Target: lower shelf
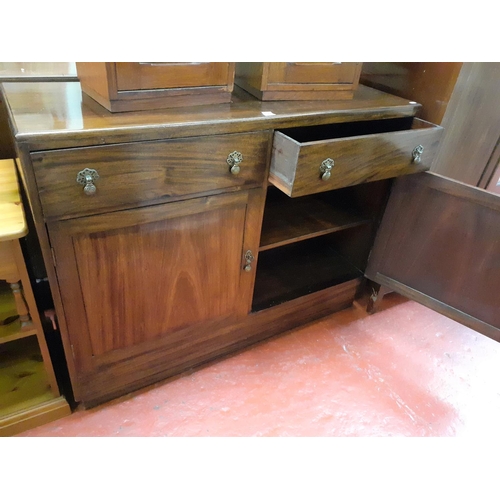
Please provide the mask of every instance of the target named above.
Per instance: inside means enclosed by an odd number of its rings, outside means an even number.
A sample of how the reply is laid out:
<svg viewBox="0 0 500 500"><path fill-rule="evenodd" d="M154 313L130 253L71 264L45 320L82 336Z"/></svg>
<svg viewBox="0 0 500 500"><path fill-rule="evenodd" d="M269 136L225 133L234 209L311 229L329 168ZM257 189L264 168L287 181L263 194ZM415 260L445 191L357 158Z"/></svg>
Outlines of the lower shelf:
<svg viewBox="0 0 500 500"><path fill-rule="evenodd" d="M11 436L42 424L47 423L72 413L64 397L55 397L50 386L36 336L31 336L0 345L0 436Z"/></svg>
<svg viewBox="0 0 500 500"><path fill-rule="evenodd" d="M338 252L330 241L323 238L313 239L273 249L260 253L257 268L252 307L252 311L259 311L345 282L362 277L363 273L348 260Z"/></svg>
<svg viewBox="0 0 500 500"><path fill-rule="evenodd" d="M0 346L0 419L5 416L48 401L54 397L51 390L45 368L36 337L32 336L14 341Z"/></svg>

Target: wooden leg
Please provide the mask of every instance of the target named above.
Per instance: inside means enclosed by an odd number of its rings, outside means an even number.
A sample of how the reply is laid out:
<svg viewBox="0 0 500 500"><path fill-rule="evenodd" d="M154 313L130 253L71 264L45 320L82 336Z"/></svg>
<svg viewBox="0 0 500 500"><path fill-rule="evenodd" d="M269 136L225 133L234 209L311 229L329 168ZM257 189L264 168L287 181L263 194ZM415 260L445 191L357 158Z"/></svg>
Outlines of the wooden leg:
<svg viewBox="0 0 500 500"><path fill-rule="evenodd" d="M12 252L17 266L23 289L23 297L24 303L27 307L28 313L31 317L33 324L37 331L37 336L40 349L44 362L50 386L55 397L60 395L58 386L51 360L42 325L33 293L29 277L20 244L18 240L12 240Z"/></svg>
<svg viewBox="0 0 500 500"><path fill-rule="evenodd" d="M380 285L376 283L372 283L372 292L369 299L366 311L370 314L377 312L379 310L381 302L383 298L387 293L391 292L391 289L383 285Z"/></svg>
<svg viewBox="0 0 500 500"><path fill-rule="evenodd" d="M28 329L33 327L30 316L28 307L22 292L21 283L20 281L14 283L10 283L10 287L13 293L15 301L17 311L21 322L21 329Z"/></svg>

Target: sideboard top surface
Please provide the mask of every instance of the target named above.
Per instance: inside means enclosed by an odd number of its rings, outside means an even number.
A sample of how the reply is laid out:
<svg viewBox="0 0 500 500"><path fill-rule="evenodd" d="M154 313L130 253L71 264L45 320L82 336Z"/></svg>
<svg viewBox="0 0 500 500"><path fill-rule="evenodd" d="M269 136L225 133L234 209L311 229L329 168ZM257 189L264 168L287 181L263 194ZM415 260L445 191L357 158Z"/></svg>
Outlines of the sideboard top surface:
<svg viewBox="0 0 500 500"><path fill-rule="evenodd" d="M111 113L81 92L79 82L44 82L40 83L2 83L2 91L7 102L16 140L32 151L71 147L77 147L217 134L324 124L348 121L380 119L415 115L419 104L361 85L352 100L324 101L262 102L239 88L235 88L231 103L147 111L120 113Z"/></svg>

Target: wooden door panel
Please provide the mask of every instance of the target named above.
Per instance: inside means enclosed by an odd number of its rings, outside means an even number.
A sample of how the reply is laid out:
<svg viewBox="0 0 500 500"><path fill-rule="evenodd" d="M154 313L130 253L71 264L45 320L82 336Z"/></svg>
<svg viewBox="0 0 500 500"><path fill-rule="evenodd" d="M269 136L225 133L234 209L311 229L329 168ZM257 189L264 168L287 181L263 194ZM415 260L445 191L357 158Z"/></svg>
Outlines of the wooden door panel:
<svg viewBox="0 0 500 500"><path fill-rule="evenodd" d="M205 321L246 314L249 305L240 300L249 281L241 280L243 245L248 198L248 193L242 192L88 217L49 224L49 230L55 253L58 278L77 365L82 372L91 370L112 352L121 352L120 359L134 352L143 344L150 350L152 341Z"/></svg>
<svg viewBox="0 0 500 500"><path fill-rule="evenodd" d="M396 181L373 248L366 274L368 278L392 288L448 315L500 341L500 197L431 173L424 173L401 178Z"/></svg>

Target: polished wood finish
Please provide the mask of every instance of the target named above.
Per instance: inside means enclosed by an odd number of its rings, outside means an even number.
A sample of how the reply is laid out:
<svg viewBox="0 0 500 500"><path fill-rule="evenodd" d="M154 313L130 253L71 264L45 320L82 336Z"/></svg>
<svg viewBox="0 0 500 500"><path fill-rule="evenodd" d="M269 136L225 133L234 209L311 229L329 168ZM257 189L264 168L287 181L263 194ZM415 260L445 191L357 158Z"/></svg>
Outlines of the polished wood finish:
<svg viewBox="0 0 500 500"><path fill-rule="evenodd" d="M118 91L127 90L140 90L194 87L217 86L228 85L228 80L234 78L234 64L228 63L206 63L200 62L184 63L166 62L162 63L146 62L115 62L117 87Z"/></svg>
<svg viewBox="0 0 500 500"><path fill-rule="evenodd" d="M249 344L289 325L290 318L306 318L352 304L362 271L341 275L333 271L327 289L316 293L311 288L307 294L325 303L312 306L308 298L285 298L288 302L270 309L270 325L263 329L251 330L255 313L250 314L259 262L259 247L270 156L270 131L277 125L291 126L412 116L418 107L367 88L359 89L358 98L348 106L340 102L329 105L273 103L271 116L262 113L270 108L245 93L237 92L231 105L192 109L113 115L81 102L78 86L64 85L65 99L57 98L57 84L46 84L33 99L47 103L41 114L54 113L51 131L29 118L31 109L12 88L9 102L22 164L21 177L26 185L53 293L75 397L87 404L121 394L240 346ZM108 171L114 183L106 198L87 212L73 211L73 199L82 199L82 188L74 179L76 167L104 168L105 174L96 184L99 195ZM223 175L217 155L221 145L240 135L245 141L240 176L232 178L224 155ZM180 173L171 182L141 185L155 164L171 154L170 171ZM210 295L206 280L198 272L200 264L212 271L217 284L229 292L225 308ZM79 192L51 205L45 197L59 182L58 174L72 170L72 177L62 184ZM166 318L164 305L181 297L180 313L190 304L204 303L214 306ZM192 299L177 277L176 255L181 256L180 266L198 291ZM207 211L204 199L213 204L243 196L247 201L239 209L226 207ZM124 183L129 195L120 197L120 173L128 174L131 160L138 175ZM354 250L352 259L361 266L369 248L366 236L360 238L365 250ZM312 312L295 311L286 306L303 302ZM246 250L253 252L250 272L244 272ZM238 256L228 265L229 251L238 242ZM254 167L250 182L244 182L246 164ZM344 237L337 239L342 250L350 247ZM239 236L226 242L226 238L238 228ZM103 327L114 330L111 335L101 336ZM157 197L170 188L175 196ZM225 246L198 243L215 240ZM170 258L170 271L166 271L164 258ZM146 317L146 309L152 318L138 321L137 317ZM101 272L102 287L94 277ZM347 287L341 282L356 277ZM115 282L122 284L117 295ZM151 301L155 312L145 306ZM122 153L105 156L108 151ZM201 174L188 176L193 170Z"/></svg>
<svg viewBox="0 0 500 500"><path fill-rule="evenodd" d="M360 79L361 83L422 104L418 116L427 121L437 124L441 124L452 95L463 64L459 62L364 62Z"/></svg>
<svg viewBox="0 0 500 500"><path fill-rule="evenodd" d="M311 294L286 302L275 307L254 313L236 322L223 320L208 323L202 328L191 328L179 333L174 340L174 335L166 342L152 343L149 348L124 362L118 362L104 366L91 373L82 374L81 385L87 393L81 394L86 409L134 390L194 368L238 351L275 335L287 332L294 328L350 306L359 284L359 280L352 280L332 288Z"/></svg>
<svg viewBox="0 0 500 500"><path fill-rule="evenodd" d="M352 101L263 103L239 90L233 94L233 103L216 106L114 115L69 96L79 86L48 84L31 98L45 102L36 118L26 93L24 103L13 89L5 86L22 166L22 177L27 189L53 292L76 399L88 407L210 360L351 304L360 284L392 179L371 182L381 171L401 162L399 146L410 156L409 141L417 137L425 141L423 168L441 130L413 118L419 105L361 86ZM272 195L266 200L267 175L271 159L270 136L286 134L305 148L336 142L347 145L352 168L365 162L364 175L349 180L351 187L315 193L302 206L306 211L327 205L316 226L300 211L299 199L285 198L295 207L300 233L273 226ZM88 212L64 213L63 202L49 206L37 177L52 169L55 174L75 165L84 166L84 150L92 163L106 169L105 151L127 151L108 173L114 180L138 150L144 159L137 181L169 152L169 144L186 143L173 157L172 169L204 171L204 175L194 175L196 188L189 186L189 177L175 176L175 196L163 197L165 186L148 195L149 186L127 181L133 199L114 201ZM262 138L251 143L253 152L243 152L242 172L247 158L255 158L255 167L260 173L249 183L220 185L219 159L200 152L195 145L253 133ZM432 217L446 222L453 217L454 203L436 208L429 199ZM427 240L408 223L404 230L416 249ZM487 218L475 196L469 196L479 227ZM274 234L273 248L261 250L261 237ZM423 209L409 200L409 212ZM378 121L376 133L364 131ZM117 180L117 192L109 191L110 200L121 191ZM400 210L402 220L412 222L412 218ZM401 147L393 137L406 137ZM207 191L214 179L219 189ZM244 259L248 249L255 259ZM325 137L334 127L337 135ZM375 174L365 165L371 161Z"/></svg>
<svg viewBox="0 0 500 500"><path fill-rule="evenodd" d="M246 315L250 308L250 290L253 282L249 273L243 272L243 255L248 249L257 254L258 241L245 241L245 229L253 220L247 220L248 190L238 193L206 197L123 212L115 212L49 224L49 234L54 246L57 272L74 356L79 372L89 372L137 355L157 341L164 343L171 337L178 343L178 332L223 318L238 318Z"/></svg>
<svg viewBox="0 0 500 500"><path fill-rule="evenodd" d="M111 112L122 112L196 105L230 102L234 78L234 63L140 63L80 62L76 63L78 75L84 92Z"/></svg>
<svg viewBox="0 0 500 500"><path fill-rule="evenodd" d="M463 67L457 82L443 121L445 133L431 171L471 185L485 188L491 174L488 168L488 163L495 150L500 137L500 63L464 63Z"/></svg>
<svg viewBox="0 0 500 500"><path fill-rule="evenodd" d="M375 120L414 115L419 108L419 104L411 104L406 100L366 87L360 86L353 100L324 102L282 102L264 103L242 91L235 91L231 104L214 106L178 108L165 111L146 111L135 113L111 113L99 106L92 107L82 101L81 86L77 83L63 83L25 84L21 90L13 84L5 83L3 87L9 103L9 112L13 119L17 145L25 145L32 151L159 140L186 137L268 130L292 127L307 126L354 121Z"/></svg>
<svg viewBox="0 0 500 500"><path fill-rule="evenodd" d="M497 262L500 251L500 197L492 195L483 190L468 186L431 173L427 173L398 179L392 192L370 259L366 276L376 282L407 294L410 289L422 295L411 294L412 298L425 297L425 304L467 324L496 340L500 340L500 315L498 287L500 280L500 269ZM394 286L400 282L402 287Z"/></svg>
<svg viewBox="0 0 500 500"><path fill-rule="evenodd" d="M274 137L272 161L270 171L270 181L277 187L290 196L299 196L326 191L356 184L409 174L429 169L435 154L442 131L441 127L414 118L410 130L396 130L400 127L409 127L405 121L394 124L395 132L384 132L379 123L360 123L358 127L348 126L349 137L345 138L346 132L341 125L322 128L317 131L310 128L306 130L276 132ZM331 171L331 178L323 181L320 169L322 162L328 158L333 159L335 163ZM424 147L421 163L414 163L412 154L413 150L420 145ZM321 135L321 140L313 141L311 135ZM387 121L387 130L391 130L391 122Z"/></svg>
<svg viewBox="0 0 500 500"><path fill-rule="evenodd" d="M235 79L236 84L258 98L264 101L285 100L333 100L352 99L359 82L362 63L300 62L241 62L236 64Z"/></svg>
<svg viewBox="0 0 500 500"><path fill-rule="evenodd" d="M217 193L225 190L246 189L262 185L265 179L270 137L269 132L256 132L245 134L234 134L135 144L128 144L32 153L32 161L45 218L61 217L66 218L128 207L160 203L199 193ZM83 186L76 182L77 173L85 168L95 169L100 177L95 183L97 193L90 197L84 193ZM239 175L232 175L227 161L228 155L236 150L243 154Z"/></svg>

